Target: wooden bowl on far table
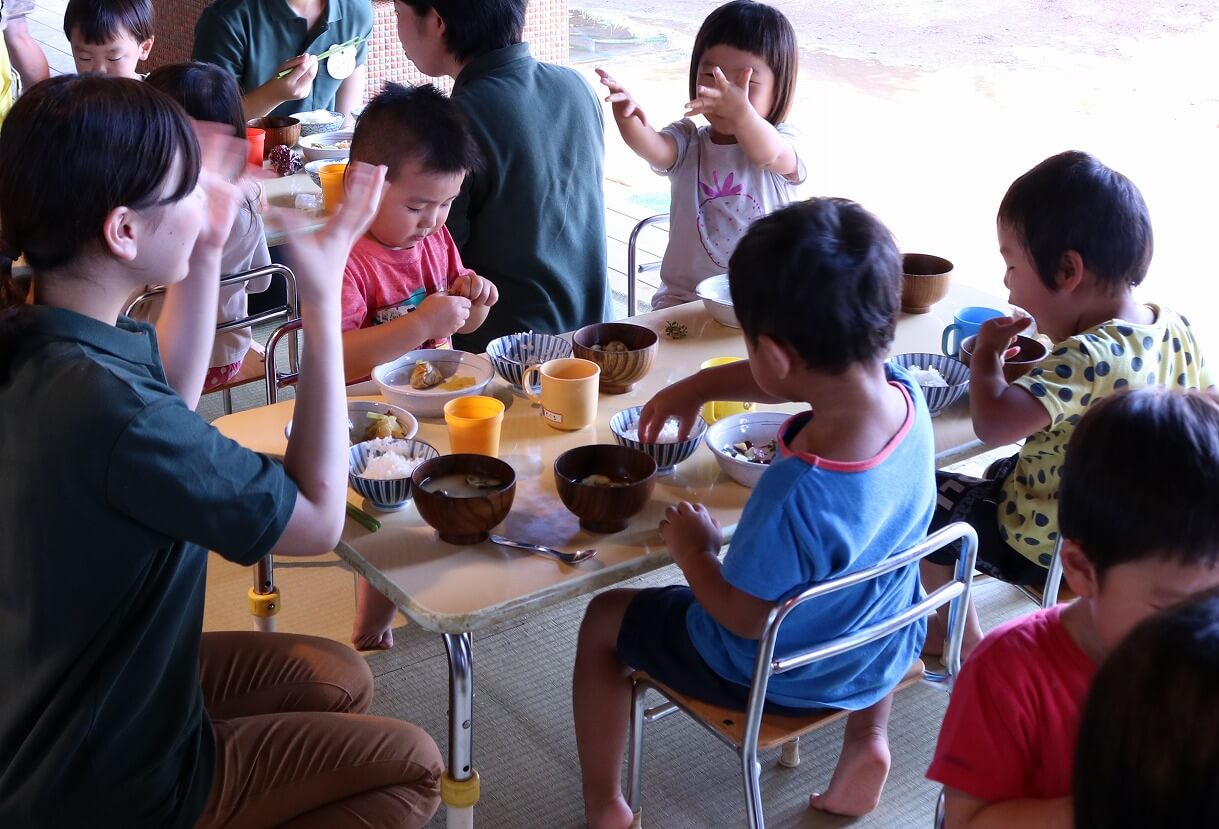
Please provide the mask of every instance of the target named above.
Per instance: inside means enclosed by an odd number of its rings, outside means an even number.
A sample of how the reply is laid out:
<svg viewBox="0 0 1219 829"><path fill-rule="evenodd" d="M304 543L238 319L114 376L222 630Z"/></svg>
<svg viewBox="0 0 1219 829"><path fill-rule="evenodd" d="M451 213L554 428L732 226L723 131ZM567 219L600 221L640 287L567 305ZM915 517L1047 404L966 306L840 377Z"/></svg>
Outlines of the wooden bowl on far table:
<svg viewBox="0 0 1219 829"><path fill-rule="evenodd" d="M903 255L903 271L901 295L901 310L906 313L919 314L929 312L932 305L944 298L950 286L953 264L948 259L928 254L908 253Z"/></svg>
<svg viewBox="0 0 1219 829"><path fill-rule="evenodd" d="M657 468L655 461L644 452L629 447L606 444L575 447L560 455L553 464L557 491L564 505L579 518L580 526L589 532L612 533L625 529L631 517L639 513L650 500L654 487ZM600 484L589 480L593 476L603 476L609 480Z"/></svg>
<svg viewBox="0 0 1219 829"><path fill-rule="evenodd" d="M515 472L509 464L497 458L476 454L452 454L433 458L418 466L412 474L412 490L417 512L431 526L437 530L441 540L455 545L473 545L486 540L491 529L501 523L509 513L514 499L516 480Z"/></svg>
<svg viewBox="0 0 1219 829"><path fill-rule="evenodd" d="M246 122L247 126L264 130L265 134L263 156L265 160L274 147L281 144L292 148L297 142L301 133L301 124L296 118L288 116L265 116L251 119Z"/></svg>
<svg viewBox="0 0 1219 829"><path fill-rule="evenodd" d="M599 385L602 392L610 394L627 393L652 368L658 348L658 335L649 328L628 323L613 322L588 325L578 330L572 335L573 356L595 362L601 369Z"/></svg>

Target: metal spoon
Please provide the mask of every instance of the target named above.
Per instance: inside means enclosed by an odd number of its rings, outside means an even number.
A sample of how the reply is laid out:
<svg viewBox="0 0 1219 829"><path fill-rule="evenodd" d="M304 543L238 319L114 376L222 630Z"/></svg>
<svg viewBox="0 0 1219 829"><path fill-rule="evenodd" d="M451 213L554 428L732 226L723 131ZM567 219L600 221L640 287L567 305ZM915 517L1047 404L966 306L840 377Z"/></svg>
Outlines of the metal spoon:
<svg viewBox="0 0 1219 829"><path fill-rule="evenodd" d="M489 540L498 545L526 550L557 559L562 562L574 565L590 559L596 555L597 550L592 548L578 550L573 553L569 553L547 546L511 540L502 536L491 534Z"/></svg>

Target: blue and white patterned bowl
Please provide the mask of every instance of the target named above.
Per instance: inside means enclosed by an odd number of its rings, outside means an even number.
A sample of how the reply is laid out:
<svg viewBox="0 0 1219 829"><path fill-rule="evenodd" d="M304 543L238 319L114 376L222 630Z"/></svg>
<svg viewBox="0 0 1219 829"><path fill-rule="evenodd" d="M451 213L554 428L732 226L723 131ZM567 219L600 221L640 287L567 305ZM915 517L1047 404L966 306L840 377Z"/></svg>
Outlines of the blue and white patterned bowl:
<svg viewBox="0 0 1219 829"><path fill-rule="evenodd" d="M573 353L573 346L569 341L558 336L534 332L523 332L503 336L491 341L487 346L486 353L498 374L505 380L517 389L522 389L522 376L524 369L530 365L542 363L552 359L571 357ZM536 384L534 391L538 391Z"/></svg>
<svg viewBox="0 0 1219 829"><path fill-rule="evenodd" d="M931 353L906 353L896 355L890 358L893 363L908 369L918 368L922 369L935 368L943 377L948 386L927 386L919 384L927 404L930 414L934 416L961 397L968 390L970 373L968 367L957 358Z"/></svg>
<svg viewBox="0 0 1219 829"><path fill-rule="evenodd" d="M707 430L707 424L701 416L697 418L690 434L684 440L668 443L646 443L626 436L626 433L637 429L639 419L643 406L636 406L617 412L610 420L609 425L618 444L642 451L648 455L655 461L658 468L658 474L667 474L672 472L674 466L690 457L698 447L704 434Z"/></svg>
<svg viewBox="0 0 1219 829"><path fill-rule="evenodd" d="M349 451L349 485L358 493L367 499L376 509L384 511L395 511L403 508L411 499L411 474L403 478L385 479L375 479L360 477L371 459L385 453L383 446L392 445L406 458L422 462L439 456L439 451L426 442L412 439L364 442L352 446Z"/></svg>

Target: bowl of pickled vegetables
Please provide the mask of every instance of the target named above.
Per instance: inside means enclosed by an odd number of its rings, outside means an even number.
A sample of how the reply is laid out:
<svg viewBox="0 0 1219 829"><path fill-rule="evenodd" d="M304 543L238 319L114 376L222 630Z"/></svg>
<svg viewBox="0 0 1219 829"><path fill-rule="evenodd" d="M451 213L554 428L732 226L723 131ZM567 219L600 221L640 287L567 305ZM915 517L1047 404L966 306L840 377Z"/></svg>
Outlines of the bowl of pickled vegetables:
<svg viewBox="0 0 1219 829"><path fill-rule="evenodd" d="M791 416L780 412L762 412L752 411L734 415L718 420L707 429L704 440L713 453L722 470L735 481L744 486L752 488L778 455L778 434L780 427Z"/></svg>
<svg viewBox="0 0 1219 829"><path fill-rule="evenodd" d="M349 439L351 445L377 439L408 439L413 437L418 429L418 421L411 413L396 405L372 400L348 400L347 404ZM290 419L284 430L286 437L290 437L293 423Z"/></svg>

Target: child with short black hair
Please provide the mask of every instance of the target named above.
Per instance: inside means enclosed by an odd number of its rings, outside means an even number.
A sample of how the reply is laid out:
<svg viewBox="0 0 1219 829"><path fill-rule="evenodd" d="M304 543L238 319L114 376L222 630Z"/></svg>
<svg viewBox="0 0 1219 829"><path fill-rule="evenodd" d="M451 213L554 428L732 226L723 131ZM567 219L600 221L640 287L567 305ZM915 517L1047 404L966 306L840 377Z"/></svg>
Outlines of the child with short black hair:
<svg viewBox="0 0 1219 829"><path fill-rule="evenodd" d="M1118 826L1219 827L1219 707L1215 704L1219 696L1219 591L1211 591L1150 617L1128 635L1097 672L1081 721L1075 759L1074 814L1076 829L1111 829Z"/></svg>
<svg viewBox="0 0 1219 829"><path fill-rule="evenodd" d="M155 39L154 11L151 0L69 0L64 15L64 32L71 45L77 73L94 72L138 79L137 64L148 58Z"/></svg>
<svg viewBox="0 0 1219 829"><path fill-rule="evenodd" d="M1049 356L1026 375L1009 384L1003 376L1003 357L1011 339L1029 325L1026 316L1002 317L985 322L978 333L970 368L970 404L974 431L986 444L1005 445L1027 438L1017 454L994 464L981 479L959 473L937 472L938 502L932 529L963 519L975 527L979 535L978 569L1014 584L1042 584L1059 536L1057 490L1066 447L1077 422L1088 409L1113 392L1127 387L1162 386L1180 389L1207 389L1213 381L1186 319L1166 308L1138 301L1131 292L1146 276L1153 249L1151 221L1141 193L1129 179L1084 152L1065 152L1046 159L1013 182L998 209L997 230L1010 302L1033 315L1038 330L1053 342ZM934 554L923 563L924 585L930 591L952 579L951 551ZM983 634L971 602L962 654L968 655ZM928 650L937 653L946 631L946 616L940 613L929 630Z"/></svg>
<svg viewBox="0 0 1219 829"><path fill-rule="evenodd" d="M1064 576L1079 599L1011 621L988 635L965 664L955 684L928 777L946 785L946 829L980 826L1071 827L1072 766L1082 708L1098 666L1135 625L1161 608L1219 584L1219 511L1208 505L1219 490L1219 396L1146 388L1113 395L1082 417L1071 438L1061 475L1059 506Z"/></svg>
<svg viewBox="0 0 1219 829"><path fill-rule="evenodd" d="M895 332L902 268L890 231L859 205L842 199L814 199L784 208L752 224L730 260L729 277L733 302L744 332L754 386L749 398L808 402L810 409L792 417L779 430L780 452L749 498L722 565L716 557L723 543L719 526L700 504L670 505L659 529L690 586L610 591L593 598L582 624L573 680L573 703L587 818L591 827L627 827L633 821L618 781L631 699L630 669L642 669L673 689L713 703L743 709L748 698L758 640L772 605L817 584L876 564L924 537L933 506L933 443L931 425L923 398L905 370L884 362ZM815 808L856 816L870 811L878 801L890 765L886 731L893 690L918 655L926 628L919 622L864 648L775 677L768 686L768 710L792 713L828 708L851 709L839 762L827 791L810 799ZM780 646L794 649L856 630L918 600L918 572L912 565L858 589L846 589L793 611ZM704 400L698 375L666 389L664 409L691 412Z"/></svg>
<svg viewBox="0 0 1219 829"><path fill-rule="evenodd" d="M660 268L661 284L651 302L654 309L696 300L695 287L705 278L723 273L736 244L752 221L793 201L806 174L796 147L794 130L786 121L793 102L799 66L797 38L791 23L778 8L751 0L732 0L709 13L695 38L690 62L687 116L657 131L629 92L603 69L595 70L608 90L618 128L625 143L657 172L669 178L671 191L668 241ZM700 126L691 118L704 115L708 125Z"/></svg>
<svg viewBox="0 0 1219 829"><path fill-rule="evenodd" d="M431 84L408 88L391 82L366 106L353 136L351 160L386 166L388 186L376 216L365 235L354 244L344 271L342 297L344 366L349 382L367 377L373 367L419 347L448 347L452 334L475 332L499 297L495 285L464 266L445 221L467 173L480 168L481 156L462 111ZM362 578L352 643L361 648L392 647L391 625L395 607Z"/></svg>
<svg viewBox="0 0 1219 829"><path fill-rule="evenodd" d="M528 330L558 335L605 319L611 306L608 282L603 175L604 133L600 104L586 81L572 68L534 60L522 39L527 0L397 0L398 34L408 57L425 75L454 77L452 100L466 115L486 163L483 171L469 175L446 223L467 265L488 277L501 291L502 299L476 334L456 337L457 347L479 353L496 337Z"/></svg>

